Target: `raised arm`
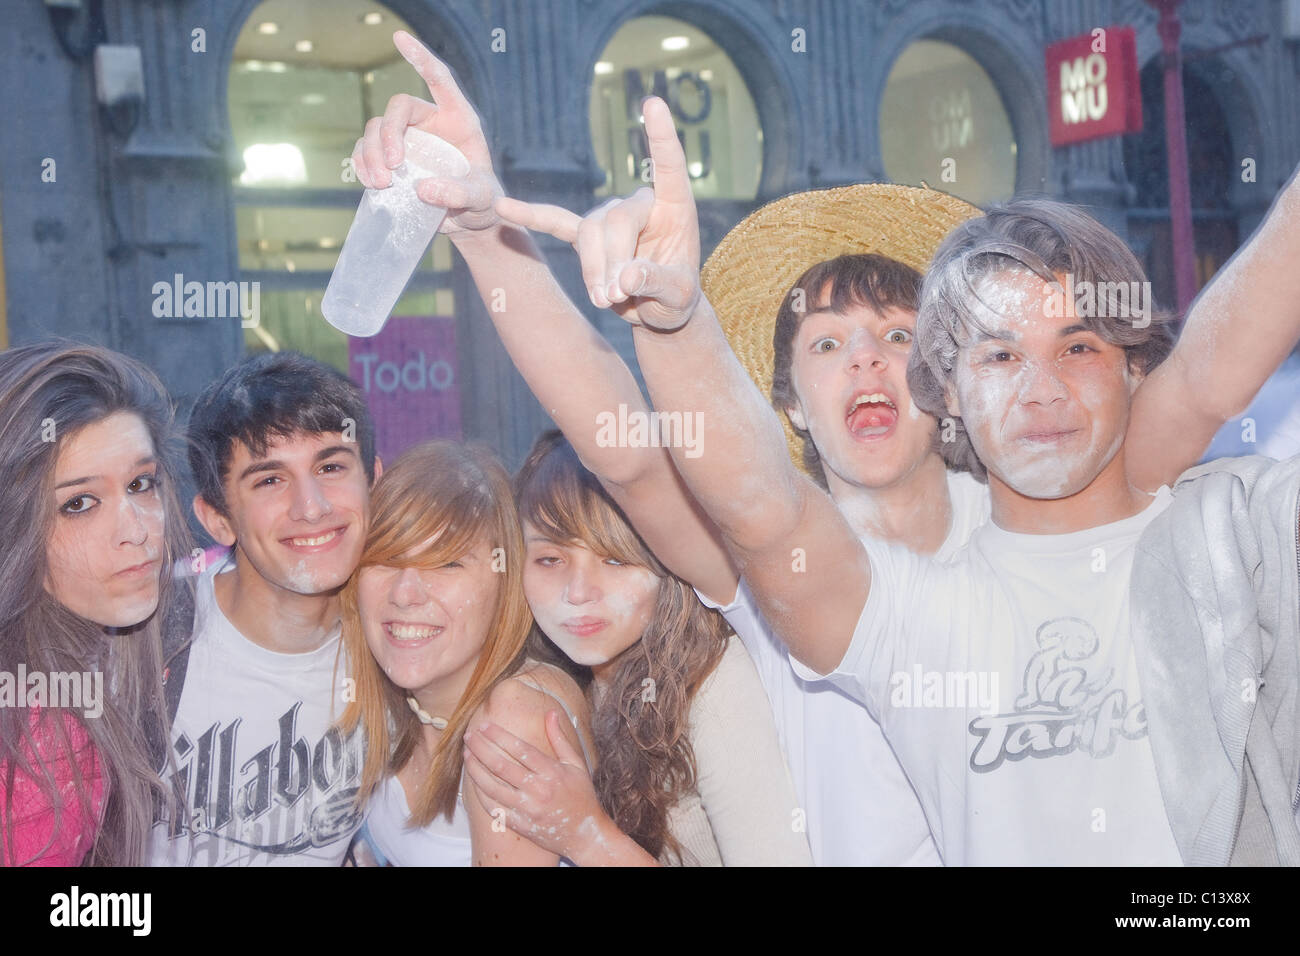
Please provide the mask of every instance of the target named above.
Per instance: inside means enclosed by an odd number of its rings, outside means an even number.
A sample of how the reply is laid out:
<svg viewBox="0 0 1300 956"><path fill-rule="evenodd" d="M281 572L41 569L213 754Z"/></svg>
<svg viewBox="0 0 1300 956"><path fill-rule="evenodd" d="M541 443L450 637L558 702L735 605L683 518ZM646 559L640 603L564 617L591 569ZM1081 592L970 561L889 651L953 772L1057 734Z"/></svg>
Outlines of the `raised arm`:
<svg viewBox="0 0 1300 956"><path fill-rule="evenodd" d="M450 209L444 230L465 259L507 352L539 402L573 445L584 465L600 479L651 549L669 569L716 601L730 601L738 578L716 532L685 489L667 452L657 444L626 448L606 441L599 416L619 417L620 407L634 420L650 411L627 365L565 295L526 229L500 219L492 204L503 195L478 118L445 65L407 33L397 33L394 43L426 83L436 105L403 94L392 98L382 118L371 119L352 159L361 183L381 188L391 183L390 170L402 162L404 133L410 125L439 136L461 148L472 168L465 179L424 179L416 189L422 200ZM590 285L604 270L595 257L603 242L603 231L620 227L617 214L606 221L592 220L581 239L584 275ZM608 303L593 286L593 299L604 308ZM536 207L538 216L551 215L553 207Z"/></svg>
<svg viewBox="0 0 1300 956"><path fill-rule="evenodd" d="M614 207L604 207L607 220L618 210L621 228L605 231L605 245L593 262L604 272L592 284L633 327L638 357L655 409L699 417L704 444L693 453L682 447L672 447L673 460L694 496L721 531L729 552L750 582L763 613L797 658L816 670L831 671L842 659L869 591L870 570L864 549L828 496L795 469L788 456L779 419L738 362L699 287L698 225L684 158L666 103L652 96L643 107L654 172L654 191L643 190ZM577 217L553 210L550 218L537 216L525 222L573 242L582 232ZM512 204L498 204L498 209L513 218L524 218ZM579 242L584 261L590 254Z"/></svg>
<svg viewBox="0 0 1300 956"><path fill-rule="evenodd" d="M1300 339L1300 215L1300 182L1294 174L1251 239L1230 259L1193 303L1179 340L1169 358L1152 372L1135 394L1128 436L1129 447L1142 453L1127 455L1131 483L1148 491L1169 483L1201 458L1217 430L1232 417L1241 414Z"/></svg>

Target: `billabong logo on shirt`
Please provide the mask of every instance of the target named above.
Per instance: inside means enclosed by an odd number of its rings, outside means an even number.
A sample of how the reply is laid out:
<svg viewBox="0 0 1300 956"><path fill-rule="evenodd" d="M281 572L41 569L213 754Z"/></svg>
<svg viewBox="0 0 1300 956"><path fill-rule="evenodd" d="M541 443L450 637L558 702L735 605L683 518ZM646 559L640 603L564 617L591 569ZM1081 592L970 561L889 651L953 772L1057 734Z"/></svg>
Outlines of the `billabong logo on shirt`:
<svg viewBox="0 0 1300 956"><path fill-rule="evenodd" d="M1101 645L1093 626L1080 618L1066 617L1044 622L1035 633L1039 650L1032 655L1025 670L1022 693L1016 699L1013 712L979 717L970 722L969 731L978 738L968 762L974 772L992 772L1006 760L1016 761L1028 757L1043 758L1080 751L1097 758L1112 754L1119 738L1138 739L1147 734L1146 712L1141 702L1129 702L1124 688L1107 689L1115 673L1112 668L1090 679L1088 665Z"/></svg>
<svg viewBox="0 0 1300 956"><path fill-rule="evenodd" d="M179 732L173 744L178 767L177 774L187 796L190 818L170 827L174 838L186 831L276 856L292 855L327 845L351 834L360 823L361 813L353 804L361 776L364 736L358 731L345 741L339 729L332 727L313 746L296 732L296 720L303 701L296 702L278 719L279 739L254 754L235 771L235 758L242 718L236 718L228 724L214 723L194 740Z"/></svg>

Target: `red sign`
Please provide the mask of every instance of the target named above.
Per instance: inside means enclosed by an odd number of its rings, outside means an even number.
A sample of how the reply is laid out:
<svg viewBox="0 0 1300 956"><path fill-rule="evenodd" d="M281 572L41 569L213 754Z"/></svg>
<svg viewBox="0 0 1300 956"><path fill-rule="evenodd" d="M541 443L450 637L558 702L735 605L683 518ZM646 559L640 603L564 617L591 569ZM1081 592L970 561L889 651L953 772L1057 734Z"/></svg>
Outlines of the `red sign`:
<svg viewBox="0 0 1300 956"><path fill-rule="evenodd" d="M392 317L376 337L349 339L350 375L363 390L375 424L377 452L388 464L406 448L433 437L461 439L460 400L454 319L447 317Z"/></svg>
<svg viewBox="0 0 1300 956"><path fill-rule="evenodd" d="M1057 146L1138 131L1142 129L1142 107L1134 28L1118 26L1094 30L1090 34L1057 42L1046 48L1046 65L1051 144Z"/></svg>

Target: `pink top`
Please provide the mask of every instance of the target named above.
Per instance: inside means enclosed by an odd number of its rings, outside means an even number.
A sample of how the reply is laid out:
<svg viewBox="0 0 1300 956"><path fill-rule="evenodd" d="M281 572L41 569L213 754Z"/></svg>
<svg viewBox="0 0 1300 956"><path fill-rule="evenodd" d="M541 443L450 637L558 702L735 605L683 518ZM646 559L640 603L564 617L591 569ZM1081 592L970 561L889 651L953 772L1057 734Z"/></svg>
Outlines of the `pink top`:
<svg viewBox="0 0 1300 956"><path fill-rule="evenodd" d="M79 866L94 842L103 808L103 780L97 752L81 722L66 712L61 714L83 784L90 787L92 815L87 816L77 793L69 754L51 722L39 719L39 708L33 708L31 719L35 747L48 765L58 787L59 825L55 834L55 810L40 783L19 769L15 771L11 822L14 857L7 861L12 865L59 866ZM9 795L6 791L7 767L0 763L0 821L5 811ZM44 777L29 749L25 756L40 777ZM6 846L0 847L0 861L7 858L9 834L3 834Z"/></svg>

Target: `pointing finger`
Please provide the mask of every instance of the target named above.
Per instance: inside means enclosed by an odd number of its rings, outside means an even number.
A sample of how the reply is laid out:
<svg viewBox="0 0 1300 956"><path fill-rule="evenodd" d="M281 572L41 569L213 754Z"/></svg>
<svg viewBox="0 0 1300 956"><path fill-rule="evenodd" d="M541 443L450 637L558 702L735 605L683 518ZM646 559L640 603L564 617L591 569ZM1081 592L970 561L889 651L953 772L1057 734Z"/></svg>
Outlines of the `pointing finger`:
<svg viewBox="0 0 1300 956"><path fill-rule="evenodd" d="M405 31L397 31L393 38L398 51L424 80L437 105L463 109L470 114L475 113L455 81L450 69L420 42Z"/></svg>
<svg viewBox="0 0 1300 956"><path fill-rule="evenodd" d="M502 218L521 227L548 234L564 242L575 243L578 236L578 227L582 220L580 216L558 206L542 204L532 204L504 196L496 202L495 210Z"/></svg>
<svg viewBox="0 0 1300 956"><path fill-rule="evenodd" d="M653 165L653 184L655 197L667 203L688 203L693 201L685 157L668 105L658 97L648 97L643 106L646 133Z"/></svg>

